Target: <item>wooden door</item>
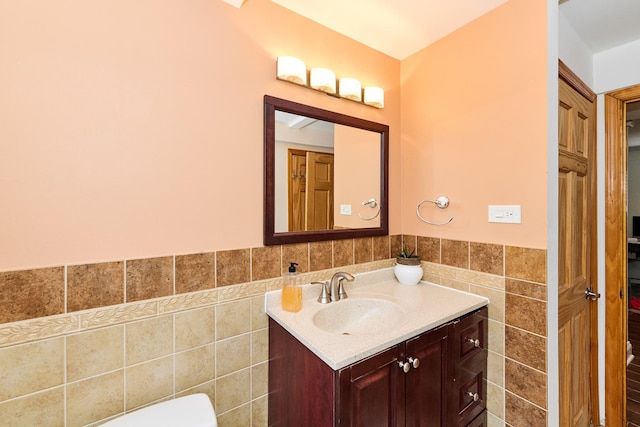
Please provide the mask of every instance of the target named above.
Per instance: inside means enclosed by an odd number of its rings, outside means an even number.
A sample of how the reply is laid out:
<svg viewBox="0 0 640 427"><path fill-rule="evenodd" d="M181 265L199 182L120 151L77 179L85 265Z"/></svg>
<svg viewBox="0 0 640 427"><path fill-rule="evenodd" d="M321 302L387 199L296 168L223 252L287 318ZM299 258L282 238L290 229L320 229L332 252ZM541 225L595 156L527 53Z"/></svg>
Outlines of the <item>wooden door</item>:
<svg viewBox="0 0 640 427"><path fill-rule="evenodd" d="M592 390L597 387L596 378L597 366L592 363L598 355L591 343L592 333L592 324L595 320L596 302L585 297L585 289L595 290L595 267L597 261L595 255L596 198L595 193L595 104L583 96L562 77L559 81L559 136L558 247L558 317L560 405L560 426L589 426L592 418Z"/></svg>
<svg viewBox="0 0 640 427"><path fill-rule="evenodd" d="M626 182L627 170L627 144L625 133L626 103L640 100L640 86L634 86L609 93L604 98L605 120L605 158L606 162L605 189L606 193L605 208L605 265L606 294L605 309L605 414L607 427L622 427L626 425L626 377L627 307L627 188ZM638 351L635 347L632 352L638 357Z"/></svg>
<svg viewBox="0 0 640 427"><path fill-rule="evenodd" d="M413 365L406 375L406 427L438 427L446 425L446 404L448 379L447 362L450 358L449 352L448 327L445 326L406 341L406 358L411 364L413 360L418 360L419 364L416 369Z"/></svg>
<svg viewBox="0 0 640 427"><path fill-rule="evenodd" d="M340 425L351 427L405 427L405 374L399 363L404 360L403 355L404 344L399 344L391 348L354 364L340 371L339 375L340 389Z"/></svg>
<svg viewBox="0 0 640 427"><path fill-rule="evenodd" d="M305 219L306 215L305 211L306 201L306 151L302 150L289 149L288 154L288 178L289 182L288 189L288 231L305 231Z"/></svg>
<svg viewBox="0 0 640 427"><path fill-rule="evenodd" d="M306 214L305 230L309 231L316 230L328 230L333 229L334 218L333 211L334 179L334 158L333 154L320 153L314 152L307 152L306 167L307 172L306 181L306 206L305 210Z"/></svg>

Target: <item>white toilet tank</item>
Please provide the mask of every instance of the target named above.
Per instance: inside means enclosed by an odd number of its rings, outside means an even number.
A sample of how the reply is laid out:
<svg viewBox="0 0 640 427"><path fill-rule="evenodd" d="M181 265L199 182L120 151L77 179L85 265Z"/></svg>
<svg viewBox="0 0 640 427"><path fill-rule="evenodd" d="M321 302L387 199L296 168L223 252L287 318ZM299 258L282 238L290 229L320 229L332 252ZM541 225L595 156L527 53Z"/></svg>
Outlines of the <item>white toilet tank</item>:
<svg viewBox="0 0 640 427"><path fill-rule="evenodd" d="M217 423L216 416L209 397L205 394L199 393L178 398L149 406L124 415L101 425L104 427L217 427Z"/></svg>

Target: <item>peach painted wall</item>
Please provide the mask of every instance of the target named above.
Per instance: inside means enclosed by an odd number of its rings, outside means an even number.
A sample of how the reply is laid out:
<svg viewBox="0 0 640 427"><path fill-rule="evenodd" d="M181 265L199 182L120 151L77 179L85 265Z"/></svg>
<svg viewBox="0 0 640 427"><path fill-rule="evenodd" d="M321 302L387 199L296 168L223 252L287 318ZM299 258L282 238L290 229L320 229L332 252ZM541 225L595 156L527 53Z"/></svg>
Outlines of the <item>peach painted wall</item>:
<svg viewBox="0 0 640 427"><path fill-rule="evenodd" d="M380 220L379 216L372 220L364 220L361 218L372 218L378 212L378 208L363 207L361 203L373 197L380 201L380 135L373 132L337 125L335 129L335 164L334 221L336 226L352 228L380 227ZM351 206L351 215L341 215L339 206L343 204Z"/></svg>
<svg viewBox="0 0 640 427"><path fill-rule="evenodd" d="M267 0L250 0L240 10L219 0L141 0L133 2L126 0L28 0L0 2L0 193L0 270L5 270L262 246L263 152L263 95L268 94L387 124L391 126L391 233L400 233L399 192L400 62L318 25ZM275 57L286 54L298 56L310 66L328 66L340 76L357 76L365 84L381 85L386 91L385 109L379 110L337 99L275 79Z"/></svg>
<svg viewBox="0 0 640 427"><path fill-rule="evenodd" d="M547 135L546 26L546 3L527 0L512 0L403 61L401 74L402 100L402 233L540 248L547 247ZM489 204L522 205L522 225L488 223ZM444 194L452 200L449 209L441 210L430 204L423 205L421 212L426 219L441 221L453 216L455 220L447 226L435 227L422 223L414 212L419 200L435 198Z"/></svg>

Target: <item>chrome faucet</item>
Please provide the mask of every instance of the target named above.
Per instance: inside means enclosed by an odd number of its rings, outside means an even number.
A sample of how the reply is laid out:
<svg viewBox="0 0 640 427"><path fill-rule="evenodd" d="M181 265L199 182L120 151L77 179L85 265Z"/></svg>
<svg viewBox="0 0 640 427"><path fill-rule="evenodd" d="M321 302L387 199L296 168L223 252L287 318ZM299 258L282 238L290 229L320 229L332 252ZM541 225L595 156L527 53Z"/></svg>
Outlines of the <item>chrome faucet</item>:
<svg viewBox="0 0 640 427"><path fill-rule="evenodd" d="M331 280L330 291L331 300L336 302L337 300L349 298L344 288L343 284L343 280L352 281L354 280L354 276L348 273L344 272L338 272L333 275Z"/></svg>
<svg viewBox="0 0 640 427"><path fill-rule="evenodd" d="M351 274L341 271L333 275L331 279L331 301L338 301L349 297L344 289L344 285L341 282L345 279L352 283L355 278Z"/></svg>
<svg viewBox="0 0 640 427"><path fill-rule="evenodd" d="M314 284L321 284L321 293L317 300L319 303L325 304L342 299L349 298L344 288L343 280L351 281L355 280L354 276L345 272L336 272L330 281L320 282L311 282Z"/></svg>

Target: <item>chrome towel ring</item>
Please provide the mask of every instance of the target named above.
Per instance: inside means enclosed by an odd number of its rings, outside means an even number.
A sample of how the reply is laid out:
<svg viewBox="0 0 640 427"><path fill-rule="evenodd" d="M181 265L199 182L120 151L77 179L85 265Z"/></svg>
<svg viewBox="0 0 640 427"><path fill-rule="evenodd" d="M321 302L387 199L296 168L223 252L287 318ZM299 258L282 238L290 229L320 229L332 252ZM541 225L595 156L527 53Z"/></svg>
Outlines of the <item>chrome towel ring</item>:
<svg viewBox="0 0 640 427"><path fill-rule="evenodd" d="M453 217L449 218L447 221L439 223L432 222L427 220L421 216L420 212L420 208L422 204L429 202L430 203L434 203L438 208L443 209L447 208L449 205L449 198L445 196L440 196L433 200L423 200L419 202L416 209L416 213L420 220L428 224L433 225L439 226L449 224L453 219Z"/></svg>
<svg viewBox="0 0 640 427"><path fill-rule="evenodd" d="M361 203L362 206L368 206L374 210L377 206L377 210L375 214L371 217L363 217L359 212L358 215L362 220L368 221L372 220L378 217L380 213L380 207L378 204L377 200L373 197L370 198L370 199Z"/></svg>

